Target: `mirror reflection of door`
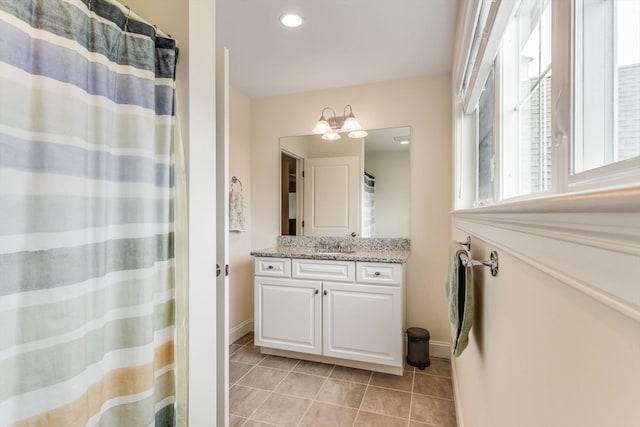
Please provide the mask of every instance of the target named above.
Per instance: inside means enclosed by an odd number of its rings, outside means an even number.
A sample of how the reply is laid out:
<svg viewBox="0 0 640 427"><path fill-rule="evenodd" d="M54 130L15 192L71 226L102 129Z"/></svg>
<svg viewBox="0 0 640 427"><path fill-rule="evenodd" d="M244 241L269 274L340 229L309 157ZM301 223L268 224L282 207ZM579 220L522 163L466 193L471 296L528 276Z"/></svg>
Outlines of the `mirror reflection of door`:
<svg viewBox="0 0 640 427"><path fill-rule="evenodd" d="M360 217L360 181L361 171L360 158L356 156L345 156L343 157L308 158L304 160L305 175L304 184L304 215L305 223L304 236L346 236L352 233L358 234Z"/></svg>
<svg viewBox="0 0 640 427"><path fill-rule="evenodd" d="M283 152L281 154L281 225L282 235L296 235L297 225L297 159Z"/></svg>

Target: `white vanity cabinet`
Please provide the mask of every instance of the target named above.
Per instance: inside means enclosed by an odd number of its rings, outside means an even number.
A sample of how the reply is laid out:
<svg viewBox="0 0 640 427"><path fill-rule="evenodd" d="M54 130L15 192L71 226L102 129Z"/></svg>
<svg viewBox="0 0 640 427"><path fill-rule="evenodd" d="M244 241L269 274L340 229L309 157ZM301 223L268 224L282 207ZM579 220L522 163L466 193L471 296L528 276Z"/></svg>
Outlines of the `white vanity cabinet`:
<svg viewBox="0 0 640 427"><path fill-rule="evenodd" d="M310 359L400 374L403 366L404 318L404 264L343 261L256 257L255 292L255 345L260 346L265 353L284 355L290 354L272 351L273 349L294 352L291 356L304 358L304 354L321 356L328 359ZM358 362L362 365L344 362ZM273 274L276 269L281 273Z"/></svg>

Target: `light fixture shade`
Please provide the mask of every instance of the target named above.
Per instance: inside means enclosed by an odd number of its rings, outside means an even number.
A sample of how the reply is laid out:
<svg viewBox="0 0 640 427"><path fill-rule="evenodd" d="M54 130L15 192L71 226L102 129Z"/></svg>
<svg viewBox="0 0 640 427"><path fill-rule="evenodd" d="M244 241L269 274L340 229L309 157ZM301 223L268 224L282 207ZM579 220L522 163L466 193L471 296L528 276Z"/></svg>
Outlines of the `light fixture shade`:
<svg viewBox="0 0 640 427"><path fill-rule="evenodd" d="M348 134L348 137L351 138L363 138L367 136L369 134L364 130L356 130L358 131L353 131Z"/></svg>
<svg viewBox="0 0 640 427"><path fill-rule="evenodd" d="M322 135L322 139L325 140L337 140L341 138L339 134L337 132L333 131L329 132L327 132Z"/></svg>
<svg viewBox="0 0 640 427"><path fill-rule="evenodd" d="M320 119L316 124L313 130L314 135L315 134L323 134L330 130L331 130L331 126L329 125L328 121Z"/></svg>
<svg viewBox="0 0 640 427"><path fill-rule="evenodd" d="M358 131L362 129L362 127L355 117L351 113L345 120L343 125L341 129L343 131Z"/></svg>

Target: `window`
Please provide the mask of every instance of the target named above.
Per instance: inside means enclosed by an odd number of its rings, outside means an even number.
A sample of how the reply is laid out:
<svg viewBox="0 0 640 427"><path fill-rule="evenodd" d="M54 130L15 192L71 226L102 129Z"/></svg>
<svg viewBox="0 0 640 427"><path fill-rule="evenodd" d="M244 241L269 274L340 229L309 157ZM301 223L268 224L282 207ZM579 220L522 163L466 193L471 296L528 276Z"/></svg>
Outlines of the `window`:
<svg viewBox="0 0 640 427"><path fill-rule="evenodd" d="M494 200L494 174L495 176L494 149L495 95L494 80L494 68L490 72L479 99L478 112L478 152L477 156L478 160L478 177L477 200L482 203Z"/></svg>
<svg viewBox="0 0 640 427"><path fill-rule="evenodd" d="M546 191L551 188L551 18L551 2L547 0L524 0L509 24L501 44L502 75L501 80L503 137L501 142L502 198L505 199L517 196Z"/></svg>
<svg viewBox="0 0 640 427"><path fill-rule="evenodd" d="M462 41L458 48L467 49L469 56L459 55L454 68L454 84L456 88L456 144L458 157L456 207L484 206L488 204L617 187L638 185L640 181L640 0L500 0L475 0L465 9L467 22L487 20L469 25L469 42ZM472 117L476 124L474 132L467 131L464 124ZM495 84L495 99L485 89ZM465 170L469 160L474 170Z"/></svg>
<svg viewBox="0 0 640 427"><path fill-rule="evenodd" d="M575 36L574 45L575 67L574 75L575 117L574 144L572 152L572 175L640 156L640 0L586 0L575 2Z"/></svg>
<svg viewBox="0 0 640 427"><path fill-rule="evenodd" d="M640 319L637 278L639 225L640 193L640 0L471 0L461 4L461 15L467 29L457 43L457 54L453 69L456 155L454 228L476 237L636 320ZM472 59L472 39L480 40L477 59ZM490 99L490 84L495 84L495 99ZM483 28L478 38L472 28ZM487 19L487 25L476 23L477 19ZM484 7L490 7L486 17L481 12ZM492 137L495 145L485 144Z"/></svg>

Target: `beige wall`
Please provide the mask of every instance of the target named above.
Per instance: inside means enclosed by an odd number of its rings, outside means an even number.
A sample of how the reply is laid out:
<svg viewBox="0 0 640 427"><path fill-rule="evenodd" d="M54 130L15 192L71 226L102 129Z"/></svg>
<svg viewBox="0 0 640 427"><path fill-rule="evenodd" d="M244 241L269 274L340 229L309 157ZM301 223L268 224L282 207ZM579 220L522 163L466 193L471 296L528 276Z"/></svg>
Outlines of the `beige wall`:
<svg viewBox="0 0 640 427"><path fill-rule="evenodd" d="M637 426L640 419L640 330L637 322L517 259L505 251L500 251L500 269L498 277L492 277L487 269L475 269L476 313L468 347L454 363L460 393L458 402L462 408L464 427L610 426L614 427ZM491 248L476 237L473 242L474 257L486 259Z"/></svg>
<svg viewBox="0 0 640 427"><path fill-rule="evenodd" d="M242 192L244 196L247 232L229 232L229 260L230 264L229 289L229 323L231 328L240 327L253 320L253 301L252 260L250 253L251 218L250 214L251 200L250 148L251 140L250 124L251 106L251 99L231 86L229 91L230 101L229 166L229 176L236 176L242 183Z"/></svg>
<svg viewBox="0 0 640 427"><path fill-rule="evenodd" d="M447 251L451 227L449 211L451 204L451 122L450 75L415 78L252 100L251 123L252 142L251 147L252 198L251 247L257 249L274 246L279 230L279 137L310 134L321 110L326 105L340 110L345 104L351 104L358 120L368 129L410 126L412 138L411 155L411 255L408 265L408 296L407 317L408 325L426 327L431 331L432 340L448 341L448 331L444 292L444 283L447 265Z"/></svg>

